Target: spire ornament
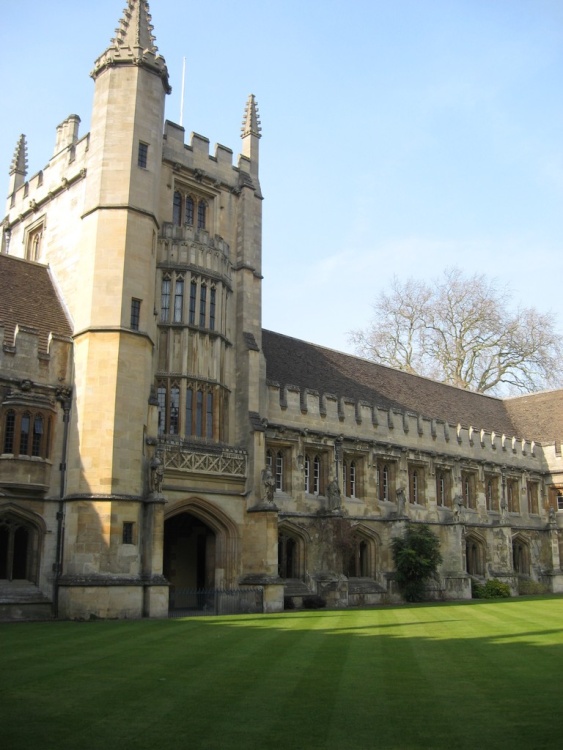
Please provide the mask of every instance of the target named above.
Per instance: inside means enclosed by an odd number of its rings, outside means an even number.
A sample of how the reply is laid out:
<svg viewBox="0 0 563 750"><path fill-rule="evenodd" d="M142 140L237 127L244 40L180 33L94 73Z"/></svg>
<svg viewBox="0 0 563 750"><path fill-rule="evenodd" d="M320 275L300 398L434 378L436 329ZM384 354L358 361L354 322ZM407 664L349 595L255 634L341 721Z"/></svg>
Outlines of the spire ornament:
<svg viewBox="0 0 563 750"><path fill-rule="evenodd" d="M142 66L161 77L166 93L170 93L169 77L165 59L158 52L151 22L151 17L147 0L129 0L125 8L110 45L96 61L91 75L95 80L101 72L110 66L119 65L137 65Z"/></svg>
<svg viewBox="0 0 563 750"><path fill-rule="evenodd" d="M247 101L244 114L241 131L241 137L244 138L249 135L252 135L258 138L261 138L261 126L259 113L257 103L254 95L250 94Z"/></svg>
<svg viewBox="0 0 563 750"><path fill-rule="evenodd" d="M27 149L26 136L22 133L18 140L11 165L9 175L19 174L24 178L26 177L28 164L27 159Z"/></svg>

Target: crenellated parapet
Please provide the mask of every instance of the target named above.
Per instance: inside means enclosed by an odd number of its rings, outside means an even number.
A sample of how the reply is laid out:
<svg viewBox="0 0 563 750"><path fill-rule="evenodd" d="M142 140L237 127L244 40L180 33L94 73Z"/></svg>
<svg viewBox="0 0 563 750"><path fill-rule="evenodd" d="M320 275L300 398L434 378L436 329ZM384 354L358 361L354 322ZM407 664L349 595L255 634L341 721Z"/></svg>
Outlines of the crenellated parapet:
<svg viewBox="0 0 563 750"><path fill-rule="evenodd" d="M452 424L439 419L430 419L419 414L394 408L385 409L369 403L327 393L322 393L289 385L283 386L271 381L268 385L268 420L298 429L317 430L321 433L341 434L351 439L391 444L401 448L434 454L438 452L462 459L511 465L536 471L545 471L546 467L542 448L535 441L513 435L499 434L483 426Z"/></svg>
<svg viewBox="0 0 563 750"><path fill-rule="evenodd" d="M9 191L6 209L6 213L10 227L27 219L30 214L40 212L61 193L68 190L77 182L85 178L89 139L87 135L78 140L78 127L81 119L76 115L72 115L57 126L55 147L53 156L44 168L25 181L21 181Z"/></svg>

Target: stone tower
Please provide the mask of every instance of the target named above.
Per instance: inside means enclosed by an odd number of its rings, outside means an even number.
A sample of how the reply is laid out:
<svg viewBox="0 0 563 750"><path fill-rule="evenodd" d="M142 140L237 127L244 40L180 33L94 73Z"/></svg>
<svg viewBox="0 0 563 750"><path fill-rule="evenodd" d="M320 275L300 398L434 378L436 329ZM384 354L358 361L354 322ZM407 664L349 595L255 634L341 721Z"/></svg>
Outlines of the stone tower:
<svg viewBox="0 0 563 750"><path fill-rule="evenodd" d="M92 76L95 86L76 279L80 290L73 309L74 327L75 397L68 464L66 537L69 541L65 554L64 569L69 586L61 592L64 610L73 614L73 597L83 598L84 592L76 587L80 576L99 577L106 597L112 597L104 579L122 577L132 587L131 612L138 610L138 594L133 579L150 579L153 569L152 520L148 521L145 501L148 494L145 446L146 431L154 432L156 410L150 406L156 328L154 287L165 95L170 92L166 65L156 48L146 0L130 0L110 45L96 61ZM140 535L140 553L124 558L119 543L123 523L128 533Z"/></svg>

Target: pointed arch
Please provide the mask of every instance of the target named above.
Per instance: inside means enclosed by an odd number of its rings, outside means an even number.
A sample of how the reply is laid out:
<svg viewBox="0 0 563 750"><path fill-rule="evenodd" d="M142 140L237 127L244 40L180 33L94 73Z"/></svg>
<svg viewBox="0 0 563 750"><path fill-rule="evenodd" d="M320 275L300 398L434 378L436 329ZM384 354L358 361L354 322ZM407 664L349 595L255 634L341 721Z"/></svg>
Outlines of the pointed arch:
<svg viewBox="0 0 563 750"><path fill-rule="evenodd" d="M469 575L481 577L485 577L486 573L486 543L483 537L476 532L472 531L466 534L465 543L465 561L466 571Z"/></svg>
<svg viewBox="0 0 563 750"><path fill-rule="evenodd" d="M310 536L308 532L294 523L287 521L282 521L278 527L278 574L281 579L299 579L304 580L307 568L307 551L310 540Z"/></svg>
<svg viewBox="0 0 563 750"><path fill-rule="evenodd" d="M516 533L512 539L512 551L513 569L516 574L526 576L530 576L530 548L528 539L521 533Z"/></svg>
<svg viewBox="0 0 563 750"><path fill-rule="evenodd" d="M237 582L240 565L240 536L237 524L222 510L212 503L199 497L192 497L177 504L165 514L165 522L184 513L190 514L206 525L215 534L215 587L221 587L234 586Z"/></svg>
<svg viewBox="0 0 563 750"><path fill-rule="evenodd" d="M344 574L349 578L375 578L378 570L378 558L381 541L378 534L365 524L359 523L353 527L353 546L350 554L347 560L344 560Z"/></svg>
<svg viewBox="0 0 563 750"><path fill-rule="evenodd" d="M41 553L46 526L44 520L36 514L11 503L0 506L0 579L11 580L27 580L37 584L39 579Z"/></svg>

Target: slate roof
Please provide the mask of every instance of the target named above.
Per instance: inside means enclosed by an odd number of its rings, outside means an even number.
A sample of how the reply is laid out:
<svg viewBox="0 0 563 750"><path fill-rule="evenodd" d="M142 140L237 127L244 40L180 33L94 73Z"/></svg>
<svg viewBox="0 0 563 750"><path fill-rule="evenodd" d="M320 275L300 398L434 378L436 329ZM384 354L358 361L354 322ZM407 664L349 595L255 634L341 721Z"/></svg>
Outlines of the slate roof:
<svg viewBox="0 0 563 750"><path fill-rule="evenodd" d="M0 324L5 327L4 344L12 344L16 325L35 328L39 335L39 352L47 352L49 333L65 337L71 337L72 329L55 289L47 266L0 253Z"/></svg>
<svg viewBox="0 0 563 750"><path fill-rule="evenodd" d="M267 381L284 386L291 385L361 401L386 409L396 409L415 413L468 427L523 437L540 441L539 435L545 433L534 424L534 419L524 420L522 409L513 408L512 413L502 399L476 393L403 372L356 357L263 329L262 342L267 364Z"/></svg>

